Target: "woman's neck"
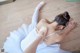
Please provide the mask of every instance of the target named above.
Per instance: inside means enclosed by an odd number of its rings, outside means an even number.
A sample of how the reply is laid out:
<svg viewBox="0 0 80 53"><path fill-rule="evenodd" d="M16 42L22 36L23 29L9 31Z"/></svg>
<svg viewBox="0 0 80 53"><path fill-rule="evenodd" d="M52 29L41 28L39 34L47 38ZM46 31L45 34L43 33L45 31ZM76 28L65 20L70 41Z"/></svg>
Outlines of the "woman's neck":
<svg viewBox="0 0 80 53"><path fill-rule="evenodd" d="M50 34L56 31L56 25L57 27L56 23L50 23L52 24L48 24L49 30L48 34Z"/></svg>
<svg viewBox="0 0 80 53"><path fill-rule="evenodd" d="M55 32L58 24L57 22L54 22L49 25L50 27L51 25L51 29L52 27Z"/></svg>

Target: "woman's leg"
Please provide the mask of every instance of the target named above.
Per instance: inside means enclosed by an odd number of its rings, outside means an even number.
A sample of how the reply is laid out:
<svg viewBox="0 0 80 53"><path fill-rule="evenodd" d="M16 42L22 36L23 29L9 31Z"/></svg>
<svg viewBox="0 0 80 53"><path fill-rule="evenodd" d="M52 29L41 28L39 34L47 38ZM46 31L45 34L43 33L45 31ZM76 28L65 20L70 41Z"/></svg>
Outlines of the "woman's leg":
<svg viewBox="0 0 80 53"><path fill-rule="evenodd" d="M36 27L36 26L38 22L39 12L41 8L44 4L44 2L40 2L35 9L34 13L32 17L32 21L30 25L29 26L29 32Z"/></svg>

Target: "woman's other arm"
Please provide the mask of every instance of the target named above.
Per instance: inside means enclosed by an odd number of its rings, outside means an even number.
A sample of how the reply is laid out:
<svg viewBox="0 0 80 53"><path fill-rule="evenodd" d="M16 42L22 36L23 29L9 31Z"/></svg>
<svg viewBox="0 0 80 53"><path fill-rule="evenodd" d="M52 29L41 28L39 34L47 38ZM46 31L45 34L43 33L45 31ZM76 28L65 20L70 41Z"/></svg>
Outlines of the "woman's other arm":
<svg viewBox="0 0 80 53"><path fill-rule="evenodd" d="M36 53L36 50L38 45L45 37L47 32L47 28L43 27L42 27L38 33L39 36L36 38L28 48L26 48L25 53Z"/></svg>
<svg viewBox="0 0 80 53"><path fill-rule="evenodd" d="M62 32L60 35L61 36L61 40L63 40L72 30L76 28L77 24L74 20L70 20L70 21L66 27Z"/></svg>
<svg viewBox="0 0 80 53"><path fill-rule="evenodd" d="M56 44L60 44L62 40L64 40L65 37L77 26L77 23L73 20L71 20L67 26L66 25L66 29L65 27L64 30L59 34L55 34L55 36L51 35L53 36L50 36L46 39L44 41L47 45Z"/></svg>

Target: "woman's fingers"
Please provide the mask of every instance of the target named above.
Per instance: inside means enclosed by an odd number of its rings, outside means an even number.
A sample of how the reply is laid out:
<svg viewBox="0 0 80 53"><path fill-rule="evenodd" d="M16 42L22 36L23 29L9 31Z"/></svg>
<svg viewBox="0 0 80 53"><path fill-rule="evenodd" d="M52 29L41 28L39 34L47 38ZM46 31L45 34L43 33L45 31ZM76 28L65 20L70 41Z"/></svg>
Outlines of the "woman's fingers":
<svg viewBox="0 0 80 53"><path fill-rule="evenodd" d="M74 19L72 18L71 17L69 21L72 21Z"/></svg>
<svg viewBox="0 0 80 53"><path fill-rule="evenodd" d="M47 28L46 27L42 27L39 31L39 34L44 35L46 35L47 31Z"/></svg>
<svg viewBox="0 0 80 53"><path fill-rule="evenodd" d="M67 26L68 28L73 29L76 27L77 27L77 21L76 23L73 19L71 20L70 21Z"/></svg>
<svg viewBox="0 0 80 53"><path fill-rule="evenodd" d="M39 31L38 33L40 37L41 36L43 38L45 38L47 34L47 30L48 32L47 27L42 27Z"/></svg>

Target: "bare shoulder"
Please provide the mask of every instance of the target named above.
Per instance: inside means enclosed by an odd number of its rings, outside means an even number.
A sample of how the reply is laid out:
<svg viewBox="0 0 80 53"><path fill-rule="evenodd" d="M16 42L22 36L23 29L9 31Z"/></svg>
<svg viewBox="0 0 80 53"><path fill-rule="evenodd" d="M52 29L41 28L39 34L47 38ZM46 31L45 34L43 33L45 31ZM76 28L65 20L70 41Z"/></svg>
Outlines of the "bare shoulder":
<svg viewBox="0 0 80 53"><path fill-rule="evenodd" d="M46 22L48 20L44 19L41 19L40 22Z"/></svg>
<svg viewBox="0 0 80 53"><path fill-rule="evenodd" d="M46 23L47 23L47 20L45 19L41 19L38 24L39 25Z"/></svg>
<svg viewBox="0 0 80 53"><path fill-rule="evenodd" d="M47 25L47 20L45 19L41 19L37 25L38 30L39 29L43 26Z"/></svg>

